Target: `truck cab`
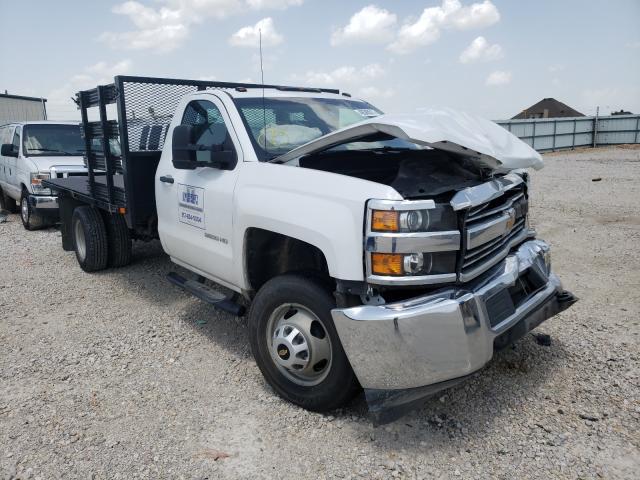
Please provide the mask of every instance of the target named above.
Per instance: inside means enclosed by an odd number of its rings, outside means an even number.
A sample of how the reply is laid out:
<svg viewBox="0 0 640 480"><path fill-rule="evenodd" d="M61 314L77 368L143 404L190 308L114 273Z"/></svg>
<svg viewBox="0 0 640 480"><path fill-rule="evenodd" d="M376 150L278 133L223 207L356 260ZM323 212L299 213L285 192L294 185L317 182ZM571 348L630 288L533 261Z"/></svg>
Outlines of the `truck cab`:
<svg viewBox="0 0 640 480"><path fill-rule="evenodd" d="M71 175L86 175L86 170L83 164L84 145L80 135L79 123L46 121L29 121L0 126L0 199L4 208L13 213L19 212L24 226L28 231L43 227L56 221L58 212L57 197L47 188L42 186L42 180L54 178L65 178Z"/></svg>
<svg viewBox="0 0 640 480"><path fill-rule="evenodd" d="M576 301L551 269L550 247L536 236L528 215L530 177L526 169L543 167L541 155L493 122L443 109L408 115L387 115L367 102L336 90L117 76L113 84L77 94L81 111L98 106L100 122L82 121L86 143L95 135L119 139L122 156L88 150L89 177L45 181L60 194L63 248L75 251L81 267L88 272L129 263L132 239L159 238L169 258L194 276L171 273L168 280L209 303L240 316L249 305L247 333L257 365L277 394L310 410L325 411L344 405L363 388L371 412L383 421L482 368L501 349ZM107 118L103 100L118 104L118 121ZM213 285L222 285L236 293L223 297Z"/></svg>

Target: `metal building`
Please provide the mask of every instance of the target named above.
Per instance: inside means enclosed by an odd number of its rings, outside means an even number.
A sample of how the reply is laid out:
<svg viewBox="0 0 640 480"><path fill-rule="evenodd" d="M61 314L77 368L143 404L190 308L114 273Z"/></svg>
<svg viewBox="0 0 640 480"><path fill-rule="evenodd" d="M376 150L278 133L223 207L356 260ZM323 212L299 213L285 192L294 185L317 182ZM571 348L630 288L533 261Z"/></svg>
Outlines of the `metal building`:
<svg viewBox="0 0 640 480"><path fill-rule="evenodd" d="M0 125L13 122L39 120L47 120L46 105L46 99L41 98L21 96L4 93L0 93Z"/></svg>

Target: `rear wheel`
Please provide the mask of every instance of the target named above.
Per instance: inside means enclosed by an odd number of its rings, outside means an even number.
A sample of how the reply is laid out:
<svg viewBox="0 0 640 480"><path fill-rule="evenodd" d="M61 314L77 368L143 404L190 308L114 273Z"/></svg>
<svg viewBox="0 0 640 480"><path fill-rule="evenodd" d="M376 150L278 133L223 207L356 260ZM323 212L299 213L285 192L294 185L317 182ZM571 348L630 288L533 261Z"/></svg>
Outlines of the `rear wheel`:
<svg viewBox="0 0 640 480"><path fill-rule="evenodd" d="M92 272L101 270L107 267L108 257L108 249L107 232L102 218L98 210L93 207L87 206L76 207L73 213L71 222L74 245L77 260L83 270L87 272Z"/></svg>
<svg viewBox="0 0 640 480"><path fill-rule="evenodd" d="M119 214L110 214L106 212L103 217L107 233L108 249L108 266L116 268L128 265L131 261L131 257L132 243L129 229L123 216Z"/></svg>
<svg viewBox="0 0 640 480"><path fill-rule="evenodd" d="M12 198L7 195L1 188L0 190L0 209L4 209L11 213L18 213L18 207L16 201Z"/></svg>
<svg viewBox="0 0 640 480"><path fill-rule="evenodd" d="M29 200L29 193L25 190L23 190L20 205L20 210L21 218L23 225L25 229L31 231L36 230L41 228L45 225L44 219L41 215L35 212L31 206Z"/></svg>
<svg viewBox="0 0 640 480"><path fill-rule="evenodd" d="M280 396L309 410L325 411L344 406L358 391L359 385L339 340L330 312L336 305L330 293L316 282L300 275L284 275L268 281L258 292L252 304L249 316L250 339L252 351L258 365L265 378Z"/></svg>

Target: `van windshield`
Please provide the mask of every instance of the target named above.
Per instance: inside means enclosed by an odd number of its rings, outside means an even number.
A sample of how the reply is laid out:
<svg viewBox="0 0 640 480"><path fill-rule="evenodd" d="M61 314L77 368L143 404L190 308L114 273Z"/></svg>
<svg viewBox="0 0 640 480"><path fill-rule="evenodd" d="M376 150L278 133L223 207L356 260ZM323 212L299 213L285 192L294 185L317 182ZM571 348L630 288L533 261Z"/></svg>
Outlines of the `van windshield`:
<svg viewBox="0 0 640 480"><path fill-rule="evenodd" d="M82 156L85 150L84 142L80 133L80 127L76 125L52 124L29 124L24 126L23 131L23 151L26 156Z"/></svg>
<svg viewBox="0 0 640 480"><path fill-rule="evenodd" d="M259 98L243 98L234 100L249 133L259 161L268 161L310 141L344 127L382 114L382 112L367 102L357 100L333 98L312 98L301 97Z"/></svg>

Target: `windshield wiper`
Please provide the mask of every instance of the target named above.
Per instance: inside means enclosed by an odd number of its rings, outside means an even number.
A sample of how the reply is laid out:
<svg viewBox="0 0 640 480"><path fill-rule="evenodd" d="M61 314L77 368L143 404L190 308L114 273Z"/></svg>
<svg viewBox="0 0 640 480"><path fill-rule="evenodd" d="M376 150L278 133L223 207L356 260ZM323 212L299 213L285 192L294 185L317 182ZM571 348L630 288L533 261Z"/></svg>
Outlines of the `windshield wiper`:
<svg viewBox="0 0 640 480"><path fill-rule="evenodd" d="M35 151L56 152L63 153L65 153L60 150L56 149L38 148L27 148L28 152Z"/></svg>

